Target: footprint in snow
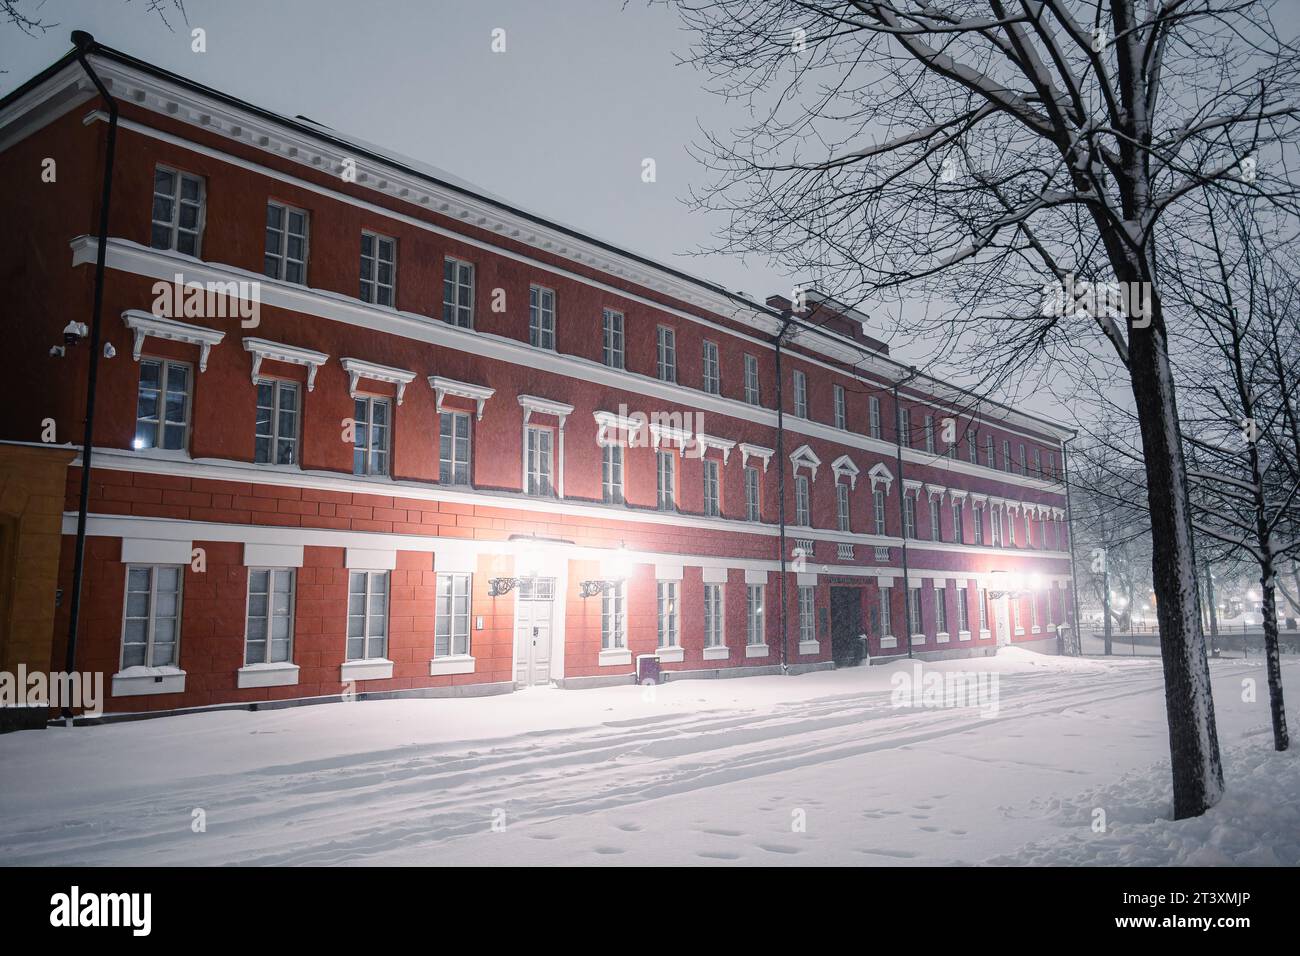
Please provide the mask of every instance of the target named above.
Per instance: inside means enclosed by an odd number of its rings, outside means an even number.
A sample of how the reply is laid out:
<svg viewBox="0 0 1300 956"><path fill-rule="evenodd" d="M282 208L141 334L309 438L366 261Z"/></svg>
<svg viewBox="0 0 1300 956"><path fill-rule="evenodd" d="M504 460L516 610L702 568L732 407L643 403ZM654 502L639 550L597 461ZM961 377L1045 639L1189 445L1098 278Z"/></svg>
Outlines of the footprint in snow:
<svg viewBox="0 0 1300 956"><path fill-rule="evenodd" d="M759 844L759 848L767 852L790 855L803 852L800 848L785 845L771 844Z"/></svg>
<svg viewBox="0 0 1300 956"><path fill-rule="evenodd" d="M593 852L603 855L612 855L621 854L626 851L620 848L605 846L598 846L593 848Z"/></svg>

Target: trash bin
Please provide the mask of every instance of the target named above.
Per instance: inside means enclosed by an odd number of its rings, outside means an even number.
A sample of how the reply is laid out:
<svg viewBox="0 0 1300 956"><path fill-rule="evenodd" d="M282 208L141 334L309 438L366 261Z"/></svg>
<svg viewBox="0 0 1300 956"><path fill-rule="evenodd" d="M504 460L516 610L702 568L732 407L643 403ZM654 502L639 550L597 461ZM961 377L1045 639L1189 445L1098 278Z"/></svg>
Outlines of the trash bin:
<svg viewBox="0 0 1300 956"><path fill-rule="evenodd" d="M641 654L636 657L637 680L638 684L656 684L660 682L661 668L660 658L654 654Z"/></svg>

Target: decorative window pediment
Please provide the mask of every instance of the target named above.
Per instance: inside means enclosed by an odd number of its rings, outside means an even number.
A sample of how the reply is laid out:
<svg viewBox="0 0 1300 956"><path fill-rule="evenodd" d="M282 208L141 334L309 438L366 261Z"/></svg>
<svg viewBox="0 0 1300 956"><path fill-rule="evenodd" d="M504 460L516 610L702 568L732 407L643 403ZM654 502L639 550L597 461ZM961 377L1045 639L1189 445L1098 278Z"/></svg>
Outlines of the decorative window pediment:
<svg viewBox="0 0 1300 956"><path fill-rule="evenodd" d="M809 446L805 444L796 449L790 456L793 468L793 475L798 476L801 467L805 467L810 471L812 479L816 480L817 471L822 462Z"/></svg>
<svg viewBox="0 0 1300 956"><path fill-rule="evenodd" d="M884 484L886 494L890 493L894 477L888 468L882 463L878 463L868 470L868 477L870 478L872 491L874 492L879 484Z"/></svg>
<svg viewBox="0 0 1300 956"><path fill-rule="evenodd" d="M518 395L517 400L523 411L525 425L529 422L533 414L553 415L559 419L559 427L563 429L567 419L574 411L574 407L568 404L532 395Z"/></svg>
<svg viewBox="0 0 1300 956"><path fill-rule="evenodd" d="M400 369L380 365L353 358L341 358L341 364L349 376L349 389L351 396L355 399L359 382L363 378L396 385L396 399L398 406L402 404L406 385L415 379L415 373Z"/></svg>
<svg viewBox="0 0 1300 956"><path fill-rule="evenodd" d="M948 490L946 487L929 483L926 487L928 497L932 500L937 499L941 500Z"/></svg>
<svg viewBox="0 0 1300 956"><path fill-rule="evenodd" d="M598 410L592 413L598 427L597 432L597 444L602 447L608 444L615 443L618 432L626 432L629 445L640 437L641 426L640 422L608 411ZM611 440L611 434L616 437Z"/></svg>
<svg viewBox="0 0 1300 956"><path fill-rule="evenodd" d="M851 489L856 489L856 480L860 473L858 467L847 455L843 455L832 462L832 468L838 483L840 478L848 477Z"/></svg>
<svg viewBox="0 0 1300 956"><path fill-rule="evenodd" d="M904 488L904 494L913 494L919 497L920 492L923 486L923 482L919 480L905 478L903 482Z"/></svg>
<svg viewBox="0 0 1300 956"><path fill-rule="evenodd" d="M766 473L771 458L774 454L773 449L768 448L747 443L741 443L739 447L742 457L742 467L747 467L749 457L754 457L762 459L763 469Z"/></svg>
<svg viewBox="0 0 1300 956"><path fill-rule="evenodd" d="M224 340L225 332L157 316L140 310L127 310L122 313L123 321L134 334L133 359L139 362L146 337L152 337L195 345L200 348L199 372L205 372L211 348Z"/></svg>
<svg viewBox="0 0 1300 956"><path fill-rule="evenodd" d="M427 380L435 393L435 411L441 414L444 398L449 395L476 402L476 420L481 421L486 401L495 394L495 389L485 386L476 385L438 376L429 376Z"/></svg>
<svg viewBox="0 0 1300 956"><path fill-rule="evenodd" d="M711 448L721 451L724 465L728 463L730 453L736 445L736 441L723 439L718 437L700 433L695 436L696 442L701 446L702 454Z"/></svg>
<svg viewBox="0 0 1300 956"><path fill-rule="evenodd" d="M304 348L282 344L259 338L246 337L242 340L245 349L253 356L251 377L255 385L259 377L262 361L269 360L305 366L308 370L307 375L307 391L313 391L317 371L329 358L328 354Z"/></svg>
<svg viewBox="0 0 1300 956"><path fill-rule="evenodd" d="M649 428L651 433L653 447L657 449L664 442L674 443L683 448L689 447L696 437L689 429L653 421L650 421Z"/></svg>

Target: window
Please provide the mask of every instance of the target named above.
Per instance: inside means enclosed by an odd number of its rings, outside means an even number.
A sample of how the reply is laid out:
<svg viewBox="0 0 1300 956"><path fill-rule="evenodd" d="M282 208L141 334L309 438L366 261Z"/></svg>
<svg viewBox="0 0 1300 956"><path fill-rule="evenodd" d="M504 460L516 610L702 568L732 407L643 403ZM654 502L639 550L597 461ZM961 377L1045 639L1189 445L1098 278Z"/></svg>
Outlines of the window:
<svg viewBox="0 0 1300 956"><path fill-rule="evenodd" d="M395 253L396 243L394 239L363 230L361 238L360 275L360 298L366 302L391 307L395 305Z"/></svg>
<svg viewBox="0 0 1300 956"><path fill-rule="evenodd" d="M162 359L143 359L140 363L140 378L137 403L137 423L133 445L135 449L157 448L180 450L186 449L192 373L190 365Z"/></svg>
<svg viewBox="0 0 1300 956"><path fill-rule="evenodd" d="M289 568L250 568L248 572L248 591L246 623L245 665L286 662L291 661L291 642L293 623L294 570Z"/></svg>
<svg viewBox="0 0 1300 956"><path fill-rule="evenodd" d="M968 591L966 587L958 587L956 590L959 627L960 632L968 633L970 629L969 622Z"/></svg>
<svg viewBox="0 0 1300 956"><path fill-rule="evenodd" d="M1033 451L1033 476L1040 478L1044 477L1042 462L1042 454L1040 449L1036 448Z"/></svg>
<svg viewBox="0 0 1300 956"><path fill-rule="evenodd" d="M1002 521L1001 508L995 505L991 510L991 533L993 547L1002 547Z"/></svg>
<svg viewBox="0 0 1300 956"><path fill-rule="evenodd" d="M440 417L439 483L454 485L470 485L471 439L471 420L469 414L460 412L441 412Z"/></svg>
<svg viewBox="0 0 1300 956"><path fill-rule="evenodd" d="M886 534L886 496L884 490L880 489L876 489L872 491L875 533L878 535L882 535Z"/></svg>
<svg viewBox="0 0 1300 956"><path fill-rule="evenodd" d="M348 660L385 659L387 647L387 628L389 577L389 571L354 571L350 571L346 654Z"/></svg>
<svg viewBox="0 0 1300 956"><path fill-rule="evenodd" d="M973 430L967 431L968 460L973 464L978 464L978 446L977 433Z"/></svg>
<svg viewBox="0 0 1300 956"><path fill-rule="evenodd" d="M992 435L986 437L986 466L991 469L996 469L995 441Z"/></svg>
<svg viewBox="0 0 1300 956"><path fill-rule="evenodd" d="M526 494L538 496L552 496L554 492L552 480L553 471L552 466L553 461L552 452L553 433L549 428L529 426L526 431Z"/></svg>
<svg viewBox="0 0 1300 956"><path fill-rule="evenodd" d="M677 647L679 642L678 625L678 606L677 602L678 582L661 580L657 582L658 627L657 628L658 642L657 646L661 648Z"/></svg>
<svg viewBox="0 0 1300 956"><path fill-rule="evenodd" d="M908 495L904 492L904 537L914 539L917 537L917 528L916 497L913 495Z"/></svg>
<svg viewBox="0 0 1300 956"><path fill-rule="evenodd" d="M355 400L354 423L354 475L388 475L389 433L390 429L389 404L387 399L360 397Z"/></svg>
<svg viewBox="0 0 1300 956"><path fill-rule="evenodd" d="M1019 443L1019 473L1023 476L1029 476L1026 448L1025 444Z"/></svg>
<svg viewBox="0 0 1300 956"><path fill-rule="evenodd" d="M602 594L601 631L602 650L618 650L626 647L626 623L625 618L626 602L625 581L615 581Z"/></svg>
<svg viewBox="0 0 1300 956"><path fill-rule="evenodd" d="M799 612L799 634L801 643L812 642L816 640L815 626L814 587L810 586L800 586L798 590Z"/></svg>
<svg viewBox="0 0 1300 956"><path fill-rule="evenodd" d="M744 478L746 501L746 520L756 522L761 520L760 491L760 478L758 469L754 467L745 467L744 472Z"/></svg>
<svg viewBox="0 0 1300 956"><path fill-rule="evenodd" d="M930 528L932 541L942 541L940 509L940 503L937 498L931 497L928 502L929 508Z"/></svg>
<svg viewBox="0 0 1300 956"><path fill-rule="evenodd" d="M984 509L982 505L977 504L973 506L974 544L978 546L984 544L984 532L983 528L984 516Z"/></svg>
<svg viewBox="0 0 1300 956"><path fill-rule="evenodd" d="M529 343L534 347L549 350L555 350L555 296L552 290L534 285L530 287L530 304Z"/></svg>
<svg viewBox="0 0 1300 956"><path fill-rule="evenodd" d="M948 633L948 622L946 604L946 588L937 586L933 589L936 626L936 632Z"/></svg>
<svg viewBox="0 0 1300 956"><path fill-rule="evenodd" d="M621 312L605 309L603 313L602 323L603 335L603 362L606 366L617 369L624 369L625 363L624 317Z"/></svg>
<svg viewBox="0 0 1300 956"><path fill-rule="evenodd" d="M904 447L911 447L912 442L911 427L911 416L910 409L900 406L898 413L899 423L898 429L899 441Z"/></svg>
<svg viewBox="0 0 1300 956"><path fill-rule="evenodd" d="M305 211L270 201L267 210L264 263L264 272L269 277L303 285L306 280L305 268L308 250L308 215Z"/></svg>
<svg viewBox="0 0 1300 956"><path fill-rule="evenodd" d="M962 500L957 500L953 502L952 510L953 518L953 541L959 544L964 543L964 508Z"/></svg>
<svg viewBox="0 0 1300 956"><path fill-rule="evenodd" d="M843 429L847 429L846 402L846 397L844 388L839 385L833 385L833 396L834 424L836 428Z"/></svg>
<svg viewBox="0 0 1300 956"><path fill-rule="evenodd" d="M881 414L879 397L871 396L869 399L869 431L870 437L877 439L881 439Z"/></svg>
<svg viewBox="0 0 1300 956"><path fill-rule="evenodd" d="M793 370L794 411L795 417L808 418L807 395L807 384L806 375L798 370Z"/></svg>
<svg viewBox="0 0 1300 956"><path fill-rule="evenodd" d="M720 515L719 490L719 471L718 462L713 460L703 460L703 480L704 510L705 516L716 517Z"/></svg>
<svg viewBox="0 0 1300 956"><path fill-rule="evenodd" d="M291 465L297 463L298 421L298 387L296 383L273 380L258 380L257 385L257 400L255 430L255 462Z"/></svg>
<svg viewBox="0 0 1300 956"><path fill-rule="evenodd" d="M758 369L758 362L756 357L749 354L744 354L744 399L746 403L757 406L761 404L761 398Z"/></svg>
<svg viewBox="0 0 1300 956"><path fill-rule="evenodd" d="M747 585L747 645L761 645L765 643L764 619L764 585Z"/></svg>
<svg viewBox="0 0 1300 956"><path fill-rule="evenodd" d="M435 638L434 657L470 655L471 575L467 573L437 573L436 578Z"/></svg>
<svg viewBox="0 0 1300 956"><path fill-rule="evenodd" d="M926 452L932 453L936 451L934 420L932 415L925 415L923 421L923 425L924 447Z"/></svg>
<svg viewBox="0 0 1300 956"><path fill-rule="evenodd" d="M182 582L182 567L169 565L133 566L127 568L126 592L123 629L121 665L123 669L136 666L157 667L177 664Z"/></svg>
<svg viewBox="0 0 1300 956"><path fill-rule="evenodd" d="M1007 542L1009 546L1016 547L1016 522L1012 512L1008 509L1006 513L1007 517Z"/></svg>
<svg viewBox="0 0 1300 956"><path fill-rule="evenodd" d="M802 527L811 527L809 478L801 475L795 478L795 497L796 513L795 524Z"/></svg>
<svg viewBox="0 0 1300 956"><path fill-rule="evenodd" d="M474 290L474 266L470 263L447 257L444 262L444 286L443 319L447 324L464 328L473 328Z"/></svg>
<svg viewBox="0 0 1300 956"><path fill-rule="evenodd" d="M1011 446L1009 440L1003 440L1002 445L1003 467L1008 472L1014 471L1014 464L1011 455Z"/></svg>
<svg viewBox="0 0 1300 956"><path fill-rule="evenodd" d="M617 444L605 444L602 450L602 488L603 500L607 503L623 504L625 500L624 494L623 471L624 462L623 447Z"/></svg>
<svg viewBox="0 0 1300 956"><path fill-rule="evenodd" d="M205 216L205 191L203 178L159 166L155 168L150 245L155 249L173 250L196 257L200 255L200 242Z"/></svg>
<svg viewBox="0 0 1300 956"><path fill-rule="evenodd" d="M717 344L711 341L705 340L702 347L702 365L703 369L702 386L704 391L711 394L720 394L720 377L719 354Z"/></svg>
<svg viewBox="0 0 1300 956"><path fill-rule="evenodd" d="M672 452L660 451L656 453L657 469L657 506L659 510L670 511L675 510L674 465L674 457Z"/></svg>
<svg viewBox="0 0 1300 956"><path fill-rule="evenodd" d="M922 605L922 588L908 588L908 622L909 634L923 634Z"/></svg>
<svg viewBox="0 0 1300 956"><path fill-rule="evenodd" d="M1023 634L1021 603L1020 597L1013 597L1010 602L1012 608L1014 629L1017 634Z"/></svg>
<svg viewBox="0 0 1300 956"><path fill-rule="evenodd" d="M839 531L844 532L850 531L850 510L849 487L842 483L836 483L837 499L837 526Z"/></svg>
<svg viewBox="0 0 1300 956"><path fill-rule="evenodd" d="M892 588L888 587L880 587L880 622L882 630L882 635L888 635L892 636L892 614L891 610Z"/></svg>
<svg viewBox="0 0 1300 956"><path fill-rule="evenodd" d="M675 330L664 326L657 326L657 359L656 372L658 379L668 382L677 382L675 338Z"/></svg>
<svg viewBox="0 0 1300 956"><path fill-rule="evenodd" d="M1031 593L1028 599L1031 612L1031 626L1034 631L1039 631L1039 599L1037 593Z"/></svg>
<svg viewBox="0 0 1300 956"><path fill-rule="evenodd" d="M1049 452L1047 456L1047 476L1049 480L1055 480L1056 474L1055 453Z"/></svg>
<svg viewBox="0 0 1300 956"><path fill-rule="evenodd" d="M978 592L979 606L979 624L981 631L988 631L988 619L987 596L986 589L980 588Z"/></svg>
<svg viewBox="0 0 1300 956"><path fill-rule="evenodd" d="M721 584L704 584L704 637L705 647L720 647L724 645L724 635L723 626L724 618L723 589Z"/></svg>

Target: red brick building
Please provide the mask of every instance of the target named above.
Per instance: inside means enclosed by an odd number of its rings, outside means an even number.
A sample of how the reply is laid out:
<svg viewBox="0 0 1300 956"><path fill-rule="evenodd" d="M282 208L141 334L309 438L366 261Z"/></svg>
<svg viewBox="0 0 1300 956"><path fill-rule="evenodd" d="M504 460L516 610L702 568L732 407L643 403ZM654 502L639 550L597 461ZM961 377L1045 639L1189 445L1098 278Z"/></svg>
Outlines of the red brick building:
<svg viewBox="0 0 1300 956"><path fill-rule="evenodd" d="M1054 648L1056 627L1071 619L1062 426L910 373L865 332L856 312L810 291L806 303L756 302L509 206L436 172L304 120L283 118L100 46L88 58L119 105L101 332L116 354L100 361L76 669L111 673L110 712L390 693L496 693L535 683L632 681L638 655L657 654L669 675L724 676L826 667L868 656L982 654L1008 641ZM109 110L70 55L0 102L4 290L10 309L3 363L3 441L81 445L89 349L85 338L52 355L69 320L90 323ZM54 661L64 659L82 457L68 465Z"/></svg>

